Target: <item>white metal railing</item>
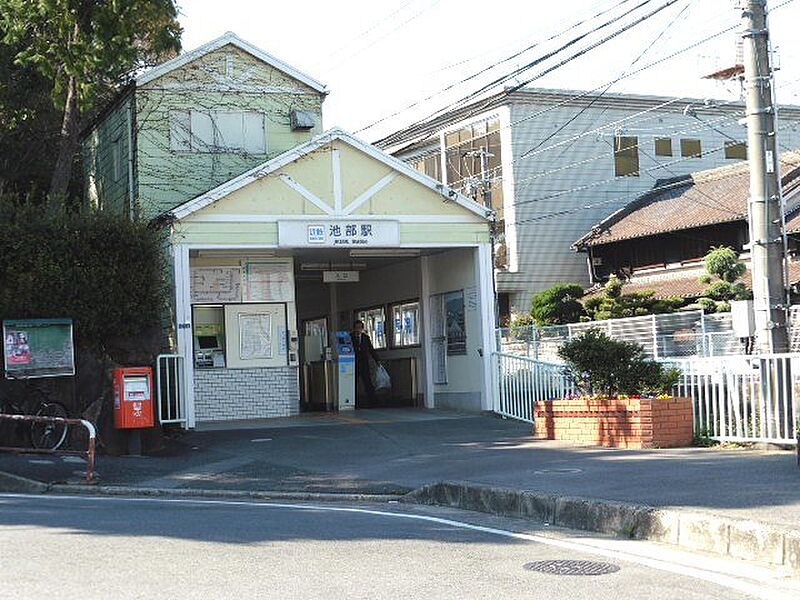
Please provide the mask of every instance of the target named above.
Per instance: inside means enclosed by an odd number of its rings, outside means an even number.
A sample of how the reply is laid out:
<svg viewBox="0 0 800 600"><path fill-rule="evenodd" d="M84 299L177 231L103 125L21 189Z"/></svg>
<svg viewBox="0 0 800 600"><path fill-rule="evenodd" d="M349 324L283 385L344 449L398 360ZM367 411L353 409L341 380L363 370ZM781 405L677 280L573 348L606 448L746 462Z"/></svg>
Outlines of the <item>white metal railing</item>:
<svg viewBox="0 0 800 600"><path fill-rule="evenodd" d="M682 375L675 393L693 398L695 432L720 441L797 444L796 433L798 422L798 399L800 395L800 354L767 354L727 356L672 360L667 363L681 369Z"/></svg>
<svg viewBox="0 0 800 600"><path fill-rule="evenodd" d="M537 401L550 400L564 397L573 393L574 389L572 382L566 373L564 365L539 361L523 356L495 352L493 356L495 378L495 412L503 416L533 423L534 419L534 406Z"/></svg>
<svg viewBox="0 0 800 600"><path fill-rule="evenodd" d="M156 390L159 420L161 424L182 424L185 428L186 424L184 369L184 356L177 354L162 354L157 356L156 371Z"/></svg>

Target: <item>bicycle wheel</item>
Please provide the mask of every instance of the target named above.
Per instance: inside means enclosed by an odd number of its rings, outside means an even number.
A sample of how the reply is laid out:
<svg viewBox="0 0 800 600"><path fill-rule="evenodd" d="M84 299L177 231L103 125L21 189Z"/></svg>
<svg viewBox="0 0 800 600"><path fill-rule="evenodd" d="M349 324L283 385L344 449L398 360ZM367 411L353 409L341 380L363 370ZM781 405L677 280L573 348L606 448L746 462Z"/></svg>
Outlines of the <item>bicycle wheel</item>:
<svg viewBox="0 0 800 600"><path fill-rule="evenodd" d="M6 419L0 419L0 447L11 447L13 444L17 427L13 421ZM0 394L0 413L5 414L15 414L4 395Z"/></svg>
<svg viewBox="0 0 800 600"><path fill-rule="evenodd" d="M57 450L63 443L67 436L68 430L68 424L61 422L59 423L33 423L31 426L31 441L34 448L48 450ZM68 414L64 406L56 402L42 403L35 416L67 418Z"/></svg>

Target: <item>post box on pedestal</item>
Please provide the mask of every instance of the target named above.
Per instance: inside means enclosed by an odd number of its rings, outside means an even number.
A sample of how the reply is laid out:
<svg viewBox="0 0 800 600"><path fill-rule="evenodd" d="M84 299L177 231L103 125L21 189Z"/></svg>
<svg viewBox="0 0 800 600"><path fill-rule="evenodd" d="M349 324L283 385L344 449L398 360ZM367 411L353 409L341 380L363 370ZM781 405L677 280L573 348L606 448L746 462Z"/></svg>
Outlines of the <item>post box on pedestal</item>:
<svg viewBox="0 0 800 600"><path fill-rule="evenodd" d="M154 426L153 388L153 372L151 367L126 367L113 370L114 418L115 427L119 429L134 429L149 428Z"/></svg>

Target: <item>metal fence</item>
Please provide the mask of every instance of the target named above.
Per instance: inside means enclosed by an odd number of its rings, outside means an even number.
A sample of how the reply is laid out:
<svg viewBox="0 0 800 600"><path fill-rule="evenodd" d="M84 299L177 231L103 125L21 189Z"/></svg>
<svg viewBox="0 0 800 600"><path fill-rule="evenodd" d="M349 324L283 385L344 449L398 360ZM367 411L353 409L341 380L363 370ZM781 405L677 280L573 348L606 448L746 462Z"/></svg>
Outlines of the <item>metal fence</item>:
<svg viewBox="0 0 800 600"><path fill-rule="evenodd" d="M601 329L613 338L639 343L652 358L663 359L739 355L745 353L745 348L741 340L734 335L730 313L706 314L701 310L663 314L543 327L533 326L502 328L497 330L498 349L502 352L553 362L559 362L558 349L567 341L591 328ZM788 317L790 332L790 352L800 352L800 306L790 306Z"/></svg>
<svg viewBox="0 0 800 600"><path fill-rule="evenodd" d="M498 347L504 353L522 355L539 360L559 362L558 350L566 342L590 329L600 329L613 338L640 343L651 357L658 359L739 354L743 352L742 342L734 336L730 313L706 314L701 310L654 315L543 327L532 326L497 329Z"/></svg>
<svg viewBox="0 0 800 600"><path fill-rule="evenodd" d="M502 353L493 353L496 380L495 401L495 412L503 416L533 423L535 402L562 398L575 392L571 379L566 375L564 364L555 364L538 361L527 357Z"/></svg>
<svg viewBox="0 0 800 600"><path fill-rule="evenodd" d="M681 369L682 375L675 394L693 398L695 433L721 441L748 442L765 442L795 445L798 422L798 399L800 395L800 353L787 354L748 355L671 360L667 363Z"/></svg>
<svg viewBox="0 0 800 600"><path fill-rule="evenodd" d="M185 396L184 383L184 356L177 354L162 354L157 357L156 374L156 391L159 422L163 424L180 424L186 426Z"/></svg>
<svg viewBox="0 0 800 600"><path fill-rule="evenodd" d="M664 364L678 368L682 373L674 394L693 398L694 433L716 440L735 442L764 442L795 445L798 423L800 391L800 353L787 354L745 355L664 360ZM577 392L564 365L512 354L494 353L495 385L495 412L503 416L533 423L536 402L564 398Z"/></svg>

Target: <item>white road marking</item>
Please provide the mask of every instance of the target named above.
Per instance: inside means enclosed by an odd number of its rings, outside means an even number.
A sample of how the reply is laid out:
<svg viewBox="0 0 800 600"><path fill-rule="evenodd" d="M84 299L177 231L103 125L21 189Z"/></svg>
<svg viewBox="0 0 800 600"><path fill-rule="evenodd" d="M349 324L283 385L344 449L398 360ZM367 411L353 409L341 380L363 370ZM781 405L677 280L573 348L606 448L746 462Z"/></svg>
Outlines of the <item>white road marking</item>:
<svg viewBox="0 0 800 600"><path fill-rule="evenodd" d="M225 506L239 506L264 508L360 514L433 523L508 538L530 542L636 564L674 574L704 580L720 587L728 588L766 600L797 600L798 592L776 593L776 589L764 589L764 581L747 582L725 574L697 567L692 567L660 559L592 545L597 540L589 538L585 542L571 541L537 535L522 533L433 516L391 512L373 509L310 504L202 499L116 497L100 496L38 495L22 494L0 494L0 498L25 498L41 500L62 500L82 502L96 501L142 503L160 503Z"/></svg>
<svg viewBox="0 0 800 600"><path fill-rule="evenodd" d="M272 441L272 438L256 438L249 440L253 443L259 443Z"/></svg>

